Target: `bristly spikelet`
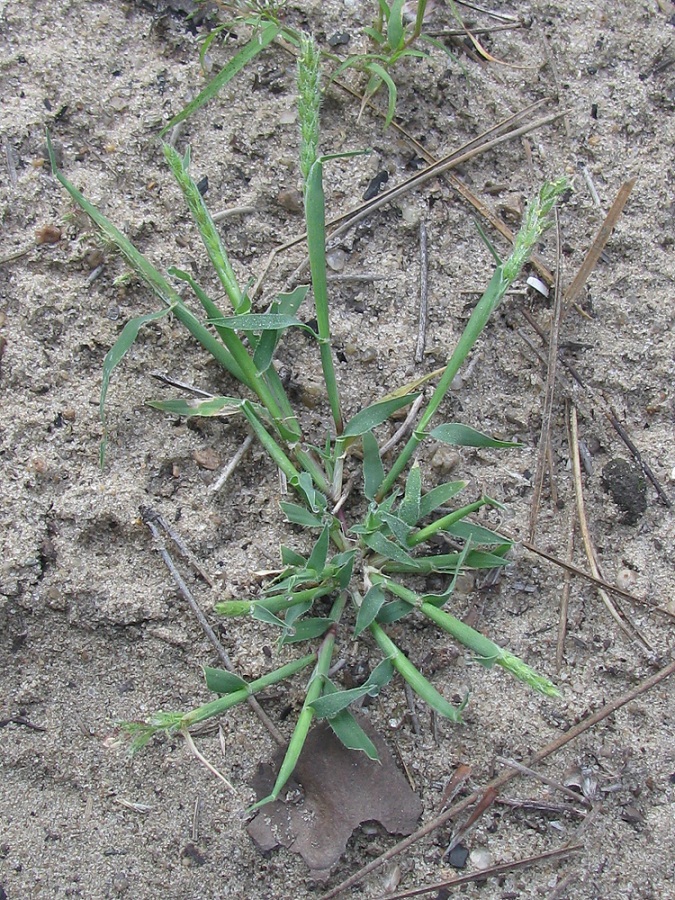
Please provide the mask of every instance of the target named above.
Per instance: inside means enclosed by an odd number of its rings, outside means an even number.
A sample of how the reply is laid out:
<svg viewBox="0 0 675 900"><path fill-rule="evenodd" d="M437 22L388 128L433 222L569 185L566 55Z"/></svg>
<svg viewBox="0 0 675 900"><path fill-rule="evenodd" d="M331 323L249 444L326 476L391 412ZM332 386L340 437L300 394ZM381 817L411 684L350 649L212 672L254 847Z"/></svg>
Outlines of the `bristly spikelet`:
<svg viewBox="0 0 675 900"><path fill-rule="evenodd" d="M553 182L548 182L544 184L539 193L528 205L524 221L514 243L512 253L503 266L503 279L509 285L511 284L527 261L536 243L551 224L549 216L556 201L571 186L567 178L560 178Z"/></svg>
<svg viewBox="0 0 675 900"><path fill-rule="evenodd" d="M312 37L302 36L298 66L298 113L301 137L300 156L300 167L304 182L306 182L311 168L317 158L319 138L319 120L321 97L320 53Z"/></svg>

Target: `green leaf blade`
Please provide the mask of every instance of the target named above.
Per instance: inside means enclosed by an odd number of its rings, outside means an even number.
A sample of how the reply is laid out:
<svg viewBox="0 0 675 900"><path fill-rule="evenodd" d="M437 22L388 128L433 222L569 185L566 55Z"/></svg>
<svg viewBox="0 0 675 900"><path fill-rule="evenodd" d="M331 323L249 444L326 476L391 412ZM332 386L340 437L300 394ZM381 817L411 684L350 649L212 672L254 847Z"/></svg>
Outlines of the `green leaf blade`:
<svg viewBox="0 0 675 900"><path fill-rule="evenodd" d="M343 437L356 437L364 435L387 420L392 414L409 405L417 398L418 394L409 394L404 396L377 402L355 414L346 424L343 433Z"/></svg>
<svg viewBox="0 0 675 900"><path fill-rule="evenodd" d="M313 528L322 527L322 520L302 506L284 501L279 504L289 522L305 527Z"/></svg>
<svg viewBox="0 0 675 900"><path fill-rule="evenodd" d="M369 430L362 435L363 463L364 485L364 494L368 500L373 500L377 491L385 476L384 469L380 455L378 443L372 432Z"/></svg>
<svg viewBox="0 0 675 900"><path fill-rule="evenodd" d="M178 416L191 417L204 417L231 416L241 412L241 399L229 397L211 397L204 399L199 398L185 399L180 398L160 401L148 401L147 405L152 408Z"/></svg>
<svg viewBox="0 0 675 900"><path fill-rule="evenodd" d="M465 446L485 448L517 448L523 446L519 443L498 440L460 423L447 423L438 426L430 433L430 437L441 442L455 446Z"/></svg>
<svg viewBox="0 0 675 900"><path fill-rule="evenodd" d="M243 689L248 690L248 685L244 679L234 673L226 670L208 667L204 667L204 673L207 686L210 691L223 695L229 694Z"/></svg>
<svg viewBox="0 0 675 900"><path fill-rule="evenodd" d="M436 509L461 492L466 486L468 482L462 481L456 481L442 484L432 489L422 496L420 500L419 520L429 515Z"/></svg>
<svg viewBox="0 0 675 900"><path fill-rule="evenodd" d="M358 637L376 618L386 599L386 595L380 585L373 585L367 592L364 597L358 610L354 632L354 637Z"/></svg>
<svg viewBox="0 0 675 900"><path fill-rule="evenodd" d="M418 462L416 461L411 468L406 479L405 493L400 505L398 513L401 519L410 526L414 526L420 518L421 512L421 495L422 481L421 470Z"/></svg>
<svg viewBox="0 0 675 900"><path fill-rule="evenodd" d="M173 127L189 117L206 103L218 95L221 89L239 73L253 58L273 41L279 34L281 27L275 23L269 23L238 52L196 98L185 106L182 111L172 118L160 133L160 137L164 136Z"/></svg>
<svg viewBox="0 0 675 900"><path fill-rule="evenodd" d="M349 710L345 709L340 713L328 719L328 724L341 742L348 750L364 752L372 761L379 761L379 755L374 744Z"/></svg>

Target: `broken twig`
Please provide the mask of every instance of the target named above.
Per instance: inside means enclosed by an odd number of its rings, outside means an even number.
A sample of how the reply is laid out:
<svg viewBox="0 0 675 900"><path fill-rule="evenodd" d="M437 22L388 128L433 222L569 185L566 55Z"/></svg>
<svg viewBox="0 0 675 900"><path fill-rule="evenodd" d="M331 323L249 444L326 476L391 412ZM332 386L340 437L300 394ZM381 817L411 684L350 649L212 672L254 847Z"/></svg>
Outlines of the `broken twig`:
<svg viewBox="0 0 675 900"><path fill-rule="evenodd" d="M368 875L427 835L441 827L478 801L488 788L499 789L519 774L514 770L510 770L493 779L484 790L477 790L467 797L441 813L413 834L407 837L360 869L344 881L320 897L319 900L331 900L361 881ZM624 706L670 677L675 673L675 659L667 665L626 693L614 699L533 754L527 763L531 767L552 755ZM483 870L480 874L483 878L487 870ZM393 896L387 900L396 900Z"/></svg>

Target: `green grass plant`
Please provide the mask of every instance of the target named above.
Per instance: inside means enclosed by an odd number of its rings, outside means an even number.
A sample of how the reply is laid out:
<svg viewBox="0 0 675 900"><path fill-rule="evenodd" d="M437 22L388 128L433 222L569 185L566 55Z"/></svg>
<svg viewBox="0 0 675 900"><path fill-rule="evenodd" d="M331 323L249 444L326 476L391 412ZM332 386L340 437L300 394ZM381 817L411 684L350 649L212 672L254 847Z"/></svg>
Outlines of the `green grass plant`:
<svg viewBox="0 0 675 900"><path fill-rule="evenodd" d="M142 326L170 314L180 321L238 385L231 395L195 400L176 399L150 402L155 409L186 416L242 415L273 463L283 472L294 495L280 504L287 519L315 536L307 557L288 547L281 547L281 570L257 598L224 600L215 607L218 614L232 618L251 616L276 632L278 649L309 642L314 650L250 683L226 671L205 669L206 685L218 698L188 713L159 712L143 723L127 723L134 747L141 747L157 732L176 732L224 711L271 685L311 667L303 702L274 789L258 806L277 797L294 768L313 720L324 717L346 746L376 758L376 750L349 709L360 697L377 695L398 674L439 715L459 723L464 703L454 706L414 665L405 651L406 637L393 641L390 625L420 615L462 644L482 667L497 665L546 696L558 696L555 686L508 651L451 615L456 580L462 572L504 567L511 544L500 535L473 521L469 516L496 502L487 497L462 504L457 501L466 486L461 480L426 488L415 454L422 442L502 449L517 446L494 439L460 423L435 423L452 381L546 227L552 206L568 184L563 179L546 185L532 201L510 257L499 263L406 443L391 459L383 458L378 430L393 414L413 403L417 393L394 394L375 402L345 420L331 349L330 307L326 265L324 170L331 157L320 154L320 56L311 37L299 40L298 86L301 141L300 154L316 331L298 315L310 286L277 296L266 312L256 312L235 274L210 214L189 172L190 157L164 144L165 159L187 203L230 307L223 311L193 276L173 267L165 277L58 170L49 144L54 175L163 304L160 309L131 319L104 361L101 405L103 417L111 374L134 343ZM302 416L294 408L272 362L280 340L292 328L303 328L317 344L331 416L319 448L304 434ZM362 686L344 691L328 677L337 643L363 640L383 657ZM428 594L414 587L431 574L443 577L446 587L442 594ZM441 555L429 542L438 536L451 536L463 549ZM395 38L390 16L401 14L401 4L379 4L389 14L388 41ZM195 297L190 305L174 287L176 280L188 285ZM345 496L347 480L361 488Z"/></svg>
<svg viewBox="0 0 675 900"><path fill-rule="evenodd" d="M322 54L331 64L330 80L338 79L346 70L355 70L366 75L361 111L383 87L387 92L387 107L384 126L389 126L395 116L398 94L395 69L398 63L407 58L426 59L430 53L420 48L420 44L442 51L454 61L454 56L445 45L424 31L428 0L421 0L417 3L414 20L407 22L405 14L405 0L393 0L392 4L384 0L377 0L375 17L372 26L364 26L363 33L371 45L371 49L342 58L333 53L326 52ZM192 101L165 126L161 135L189 117L203 105L216 97L224 86L272 42L280 39L299 51L303 38L301 32L286 23L284 15L285 0L237 0L219 4L227 19L211 30L201 45L200 58L203 62L208 51L218 37L229 34L234 28L245 26L252 30L251 38ZM453 0L448 0L448 5L453 16L463 28L462 19Z"/></svg>

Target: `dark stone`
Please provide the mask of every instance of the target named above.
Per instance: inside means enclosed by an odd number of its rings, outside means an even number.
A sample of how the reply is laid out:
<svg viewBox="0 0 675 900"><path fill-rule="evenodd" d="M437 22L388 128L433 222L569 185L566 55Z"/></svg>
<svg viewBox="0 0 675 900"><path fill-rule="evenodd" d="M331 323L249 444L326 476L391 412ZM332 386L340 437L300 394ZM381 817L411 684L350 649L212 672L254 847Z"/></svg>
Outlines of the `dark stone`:
<svg viewBox="0 0 675 900"><path fill-rule="evenodd" d="M466 865L469 855L469 851L463 844L457 844L450 852L447 856L447 861L449 865L456 869L463 869Z"/></svg>
<svg viewBox="0 0 675 900"><path fill-rule="evenodd" d="M340 32L334 34L328 38L328 44L333 48L349 44L351 37L348 32Z"/></svg>
<svg viewBox="0 0 675 900"><path fill-rule="evenodd" d="M635 524L644 513L647 507L646 482L641 472L632 464L621 458L611 459L604 468L602 474L603 487L609 492L614 502L624 513L621 521L626 524Z"/></svg>
<svg viewBox="0 0 675 900"><path fill-rule="evenodd" d="M389 174L385 169L371 179L363 195L363 200L367 201L375 197L380 191L389 178Z"/></svg>

